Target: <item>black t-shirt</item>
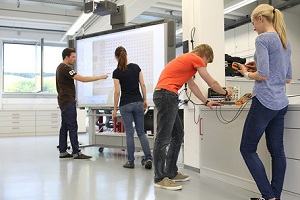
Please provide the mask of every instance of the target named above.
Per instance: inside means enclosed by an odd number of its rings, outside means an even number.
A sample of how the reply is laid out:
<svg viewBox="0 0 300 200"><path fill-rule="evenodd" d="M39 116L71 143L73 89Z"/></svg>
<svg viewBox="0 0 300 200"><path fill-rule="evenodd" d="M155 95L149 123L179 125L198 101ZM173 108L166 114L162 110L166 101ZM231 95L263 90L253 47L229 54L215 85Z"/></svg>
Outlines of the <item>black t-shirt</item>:
<svg viewBox="0 0 300 200"><path fill-rule="evenodd" d="M75 97L75 86L73 76L77 74L71 67L63 63L62 63L57 67L56 74L56 89L58 94L58 98L57 96L59 106L66 105L66 104L76 102Z"/></svg>
<svg viewBox="0 0 300 200"><path fill-rule="evenodd" d="M140 67L137 64L131 63L127 65L127 69L128 70L124 71L118 69L114 69L112 78L117 79L119 80L121 87L121 95L119 107L134 102L142 101L143 103L143 99L139 89L139 74L141 71Z"/></svg>

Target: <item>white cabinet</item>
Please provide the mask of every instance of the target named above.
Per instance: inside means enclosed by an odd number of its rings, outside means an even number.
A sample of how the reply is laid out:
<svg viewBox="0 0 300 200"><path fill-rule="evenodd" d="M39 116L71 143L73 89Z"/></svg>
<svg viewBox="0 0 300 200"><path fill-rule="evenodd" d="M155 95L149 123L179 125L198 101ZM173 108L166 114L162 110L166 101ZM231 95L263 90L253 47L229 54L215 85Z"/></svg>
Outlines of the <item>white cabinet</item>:
<svg viewBox="0 0 300 200"><path fill-rule="evenodd" d="M284 142L287 161L287 166L285 180L283 189L286 191L286 195L285 199L300 199L300 157L300 127L299 122L300 112L299 107L295 109L296 105L289 105L289 110L286 115L285 118Z"/></svg>
<svg viewBox="0 0 300 200"><path fill-rule="evenodd" d="M194 123L194 110L192 109L184 109L184 129L185 133L184 138L184 163L185 167L186 167L193 170L193 171L200 172L200 140L201 128L200 126L201 122L197 124Z"/></svg>
<svg viewBox="0 0 300 200"><path fill-rule="evenodd" d="M49 110L0 110L0 136L24 136L45 135L59 135L59 132L61 124L61 113L59 108L55 109ZM78 132L86 132L86 114L85 110L81 110L77 109Z"/></svg>
<svg viewBox="0 0 300 200"><path fill-rule="evenodd" d="M231 29L225 32L225 53L229 55L233 55L235 53L235 49L234 34L234 29Z"/></svg>
<svg viewBox="0 0 300 200"><path fill-rule="evenodd" d="M289 192L295 193L300 195L300 170L300 161L298 160L291 159L287 159L287 167L286 172L284 185L283 189ZM300 200L300 196L299 195L299 198Z"/></svg>
<svg viewBox="0 0 300 200"><path fill-rule="evenodd" d="M257 33L254 29L253 25L250 23L225 31L225 53L230 55L232 56L236 56L249 59L249 60L253 60L253 56L255 51L255 40L258 34Z"/></svg>
<svg viewBox="0 0 300 200"><path fill-rule="evenodd" d="M35 135L35 111L1 111L0 114L0 136L30 136Z"/></svg>
<svg viewBox="0 0 300 200"><path fill-rule="evenodd" d="M58 135L61 123L61 121L60 110L45 110L43 111L36 111L36 135Z"/></svg>
<svg viewBox="0 0 300 200"><path fill-rule="evenodd" d="M300 93L300 81L296 80L293 80L290 84L286 84L286 94L289 95L299 95ZM298 55L300 55L299 53Z"/></svg>
<svg viewBox="0 0 300 200"><path fill-rule="evenodd" d="M234 29L235 31L235 39L234 37L235 43L235 53L238 54L245 52L247 52L249 49L249 35L248 24L244 24L246 25L243 25Z"/></svg>

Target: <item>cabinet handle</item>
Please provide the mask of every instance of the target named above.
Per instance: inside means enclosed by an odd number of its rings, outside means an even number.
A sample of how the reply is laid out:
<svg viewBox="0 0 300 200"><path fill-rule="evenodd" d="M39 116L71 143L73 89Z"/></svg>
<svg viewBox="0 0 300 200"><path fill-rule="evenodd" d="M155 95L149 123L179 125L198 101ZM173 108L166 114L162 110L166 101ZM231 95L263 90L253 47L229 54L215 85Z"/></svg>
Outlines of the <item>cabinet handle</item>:
<svg viewBox="0 0 300 200"><path fill-rule="evenodd" d="M199 131L201 136L203 136L202 123L203 118L200 118L199 121Z"/></svg>

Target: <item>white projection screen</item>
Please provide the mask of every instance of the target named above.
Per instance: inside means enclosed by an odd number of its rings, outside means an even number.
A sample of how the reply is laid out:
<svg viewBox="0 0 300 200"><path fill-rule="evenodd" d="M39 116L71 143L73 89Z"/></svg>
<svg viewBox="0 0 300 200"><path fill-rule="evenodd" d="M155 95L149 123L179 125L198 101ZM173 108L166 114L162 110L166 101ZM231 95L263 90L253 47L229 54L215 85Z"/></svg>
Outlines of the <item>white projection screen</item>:
<svg viewBox="0 0 300 200"><path fill-rule="evenodd" d="M108 79L88 83L76 82L76 94L77 105L80 107L113 107L113 97L114 89L112 77L112 73L117 65L114 54L115 49L119 46L123 46L127 52L129 62L138 64L142 71L147 91L147 100L149 106L153 106L152 95L153 97L153 91L157 83L160 73L166 64L175 57L175 50L176 46L175 39L175 25L174 21L161 20L145 24L131 26L115 30L106 31L84 36L77 37L75 43L77 58L75 69L78 74L85 76L89 76L102 75L107 73L111 74Z"/></svg>

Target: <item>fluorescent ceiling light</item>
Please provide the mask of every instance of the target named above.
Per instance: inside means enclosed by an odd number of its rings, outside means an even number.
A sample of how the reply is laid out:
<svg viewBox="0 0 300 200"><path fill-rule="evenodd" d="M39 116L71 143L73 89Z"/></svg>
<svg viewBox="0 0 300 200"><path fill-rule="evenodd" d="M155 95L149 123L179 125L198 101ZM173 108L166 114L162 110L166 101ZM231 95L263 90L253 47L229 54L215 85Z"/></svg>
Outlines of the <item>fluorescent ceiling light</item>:
<svg viewBox="0 0 300 200"><path fill-rule="evenodd" d="M253 2L258 1L256 0L244 0L242 1L241 1L235 4L224 9L224 14L227 14L231 12L247 5Z"/></svg>
<svg viewBox="0 0 300 200"><path fill-rule="evenodd" d="M62 42L65 38L65 37L73 35L79 30L86 21L90 18L93 13L92 12L87 14L86 14L83 12L80 16L70 28L63 37L60 41Z"/></svg>

